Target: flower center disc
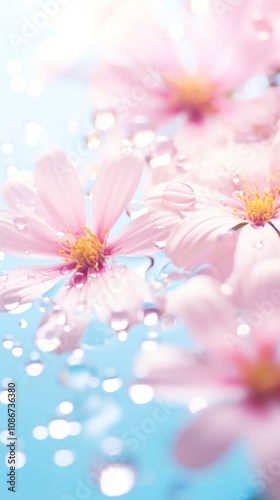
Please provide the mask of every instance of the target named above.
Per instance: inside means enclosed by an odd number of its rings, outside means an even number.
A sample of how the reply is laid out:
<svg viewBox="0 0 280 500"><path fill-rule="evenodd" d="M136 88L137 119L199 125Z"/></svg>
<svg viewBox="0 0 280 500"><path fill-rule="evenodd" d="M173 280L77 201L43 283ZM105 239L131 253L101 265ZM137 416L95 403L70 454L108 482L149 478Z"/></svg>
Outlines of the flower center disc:
<svg viewBox="0 0 280 500"><path fill-rule="evenodd" d="M89 268L93 268L96 270L100 269L105 260L104 253L104 243L101 243L97 236L86 226L82 228L88 235L83 235L76 238L72 235L71 231L67 231L67 234L71 235L73 239L67 238L63 247L64 248L59 251L60 255L65 255L65 261L68 262L71 260L76 263L76 269ZM64 245L66 245L66 249Z"/></svg>
<svg viewBox="0 0 280 500"><path fill-rule="evenodd" d="M188 107L203 114L208 113L214 113L218 111L217 105L215 105L213 101L214 93L213 85L201 76L186 76L181 78L167 77L167 83L172 90L171 99L171 103L175 106L181 108Z"/></svg>
<svg viewBox="0 0 280 500"><path fill-rule="evenodd" d="M244 186L244 190L242 194L238 193L236 196L239 201L243 204L244 208L243 212L244 216L244 219L250 220L255 226L263 226L265 223L273 218L275 214L278 201L279 201L279 194L280 188L276 188L274 192L264 191L262 194L259 190L258 185L254 182L255 189L252 193L247 186L248 185ZM239 208L234 208L234 211L237 212Z"/></svg>
<svg viewBox="0 0 280 500"><path fill-rule="evenodd" d="M260 396L267 396L271 395L276 392L280 391L280 365L279 365L272 361L258 361L254 363L249 363L241 368L242 377L244 381L251 389L254 394Z"/></svg>

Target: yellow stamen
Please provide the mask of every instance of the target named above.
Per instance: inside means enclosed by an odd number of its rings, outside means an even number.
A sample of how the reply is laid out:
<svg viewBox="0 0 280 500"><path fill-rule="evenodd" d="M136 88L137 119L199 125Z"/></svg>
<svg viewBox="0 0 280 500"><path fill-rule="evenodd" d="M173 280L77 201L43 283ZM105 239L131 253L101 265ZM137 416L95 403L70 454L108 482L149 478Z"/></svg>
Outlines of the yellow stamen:
<svg viewBox="0 0 280 500"><path fill-rule="evenodd" d="M192 76L186 75L182 77L167 77L166 82L172 90L171 99L171 103L178 108L189 107L203 114L206 113L214 113L218 111L218 107L213 103L214 89L213 85L202 76Z"/></svg>
<svg viewBox="0 0 280 500"><path fill-rule="evenodd" d="M280 365L274 361L262 360L264 361L250 362L244 363L241 367L241 374L244 381L250 388L255 395L262 396L268 396L276 392L280 391Z"/></svg>
<svg viewBox="0 0 280 500"><path fill-rule="evenodd" d="M237 193L236 198L243 204L244 208L243 212L244 216L244 219L250 220L255 226L263 226L266 222L270 220L274 217L276 210L277 204L279 200L279 196L280 188L277 187L274 192L270 192L267 190L262 193L259 190L257 183L253 183L255 190L251 193L248 185L244 186L243 193ZM234 213L238 212L238 208L234 206Z"/></svg>
<svg viewBox="0 0 280 500"><path fill-rule="evenodd" d="M63 242L57 243L65 248L59 250L59 254L65 256L65 262L74 261L76 264L76 269L89 268L99 269L105 259L104 254L104 250L105 244L100 242L97 236L86 225L82 229L88 234L76 237L75 237L70 230L64 232L72 236L72 239L68 238ZM104 234L107 234L108 230L104 228Z"/></svg>

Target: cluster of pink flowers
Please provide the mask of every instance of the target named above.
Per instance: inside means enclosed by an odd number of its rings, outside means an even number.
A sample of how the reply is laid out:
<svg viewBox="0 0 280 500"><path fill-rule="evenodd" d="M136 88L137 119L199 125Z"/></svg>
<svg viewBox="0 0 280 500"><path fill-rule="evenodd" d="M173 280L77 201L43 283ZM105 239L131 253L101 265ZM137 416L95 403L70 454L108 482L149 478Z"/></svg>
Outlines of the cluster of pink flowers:
<svg viewBox="0 0 280 500"><path fill-rule="evenodd" d="M278 42L280 9L276 1L247 1L243 2L187 2L173 21L164 16L156 23L145 1L140 17L139 10L127 9L127 17L115 7L113 16L124 24L109 60L89 76L90 95L96 109L115 117L115 132L111 136L119 139L120 153L110 161L105 160L97 174L89 197L84 195L77 171L62 152L54 151L39 158L34 171L34 183L19 179L8 180L1 193L10 209L0 211L1 251L14 255L36 259L53 259L52 263L34 264L11 270L1 284L0 311L17 312L62 281L61 287L53 301L54 307L43 320L36 333L36 344L45 351L66 352L77 346L87 325L96 316L119 332L143 320L145 304L152 301L160 314L172 314L180 318L194 340L192 350L161 343L155 351L139 355L135 370L142 383L152 386L156 394L181 403L198 415L180 434L174 454L187 467L197 468L207 465L219 457L239 438L247 439L256 464L264 465L276 455L280 442L280 139L279 131L280 99L277 77L280 61ZM172 288L155 286L133 269L133 256L157 256L158 252L166 256L166 261L183 270L186 282ZM139 187L143 201L140 214L114 234L114 225L121 227L124 213ZM64 322L56 323L57 313L65 313ZM119 257L129 257L124 267Z"/></svg>

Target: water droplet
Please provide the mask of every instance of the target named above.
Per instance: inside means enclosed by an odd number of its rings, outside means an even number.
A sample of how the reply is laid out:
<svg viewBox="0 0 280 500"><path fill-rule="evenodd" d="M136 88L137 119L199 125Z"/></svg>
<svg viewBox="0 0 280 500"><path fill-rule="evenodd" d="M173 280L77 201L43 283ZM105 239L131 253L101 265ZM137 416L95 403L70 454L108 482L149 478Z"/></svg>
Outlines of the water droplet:
<svg viewBox="0 0 280 500"><path fill-rule="evenodd" d="M12 353L14 357L20 357L23 353L23 349L20 344L15 344L13 348L12 349Z"/></svg>
<svg viewBox="0 0 280 500"><path fill-rule="evenodd" d="M252 245L256 248L258 249L262 249L264 245L264 243L263 238L255 236L257 237L253 237L252 241Z"/></svg>
<svg viewBox="0 0 280 500"><path fill-rule="evenodd" d="M95 131L86 136L86 143L88 147L90 150L94 150L98 149L101 144L102 138L99 132Z"/></svg>
<svg viewBox="0 0 280 500"><path fill-rule="evenodd" d="M5 304L4 303L4 307L8 312L9 310L9 312L14 310L18 307L20 303L17 301L13 302Z"/></svg>
<svg viewBox="0 0 280 500"><path fill-rule="evenodd" d="M39 308L40 312L44 313L52 308L54 303L53 302L49 297L42 297L40 300L39 304Z"/></svg>
<svg viewBox="0 0 280 500"><path fill-rule="evenodd" d="M74 462L75 455L74 454L71 450L59 450L55 452L54 456L54 460L55 464L61 467L66 467L70 465Z"/></svg>
<svg viewBox="0 0 280 500"><path fill-rule="evenodd" d="M118 332L119 331L125 330L128 326L129 324L129 320L125 311L117 311L111 313L111 318L110 325L112 328L114 330Z"/></svg>
<svg viewBox="0 0 280 500"><path fill-rule="evenodd" d="M86 273L78 271L76 271L73 276L71 282L71 284L75 287L73 288L79 289L83 288L84 284L85 285L87 278Z"/></svg>
<svg viewBox="0 0 280 500"><path fill-rule="evenodd" d="M127 465L123 464L111 464L107 465L101 470L99 478L99 484L101 492L106 496L119 496L124 495L130 491L131 491L135 484L135 470L131 467Z"/></svg>
<svg viewBox="0 0 280 500"><path fill-rule="evenodd" d="M111 378L110 378L103 380L102 384L101 384L104 391L107 392L112 393L110 392L115 392L118 390L119 390L123 383L121 379L118 377L113 377Z"/></svg>
<svg viewBox="0 0 280 500"><path fill-rule="evenodd" d="M176 168L180 171L186 172L190 169L191 165L191 164L189 159L190 158L184 155L179 155L176 159L176 165L175 163Z"/></svg>
<svg viewBox="0 0 280 500"><path fill-rule="evenodd" d="M266 41L270 39L271 37L272 31L272 27L270 23L265 19L263 18L259 18L261 19L254 19L254 25L257 32L257 38L262 41Z"/></svg>
<svg viewBox="0 0 280 500"><path fill-rule="evenodd" d="M154 168L165 166L169 164L175 155L177 151L171 139L167 137L163 136L158 136L155 141L150 148L150 151L147 159L151 167Z"/></svg>
<svg viewBox="0 0 280 500"><path fill-rule="evenodd" d="M159 317L158 309L157 309L152 305L147 306L146 304L144 312L144 324L147 326L154 326L157 324Z"/></svg>
<svg viewBox="0 0 280 500"><path fill-rule="evenodd" d="M129 395L133 402L137 404L146 404L150 402L153 398L154 396L154 392L152 387L148 385L144 384L133 384L129 389Z"/></svg>
<svg viewBox="0 0 280 500"><path fill-rule="evenodd" d="M14 341L12 336L7 335L7 337L6 335L4 339L3 338L2 344L4 348L9 350L13 348L14 344Z"/></svg>
<svg viewBox="0 0 280 500"><path fill-rule="evenodd" d="M193 209L196 201L196 196L194 191L192 187L185 183L177 182L173 182L166 187L163 192L162 197L165 206L174 210L182 211L189 210Z"/></svg>
<svg viewBox="0 0 280 500"><path fill-rule="evenodd" d="M67 275L71 272L71 268L68 267L68 266L64 266L60 269L60 273L63 275Z"/></svg>
<svg viewBox="0 0 280 500"><path fill-rule="evenodd" d="M156 226L153 230L153 237L154 243L157 248L161 250L164 249L164 248L166 244L166 240L167 230L165 226Z"/></svg>
<svg viewBox="0 0 280 500"><path fill-rule="evenodd" d="M68 401L64 401L59 404L58 409L59 413L64 414L64 415L72 413L72 412L74 408L72 403Z"/></svg>
<svg viewBox="0 0 280 500"><path fill-rule="evenodd" d="M27 218L21 215L19 215L14 218L14 224L18 230L19 229L20 231L24 231L26 228L28 224L28 222Z"/></svg>
<svg viewBox="0 0 280 500"><path fill-rule="evenodd" d="M240 337L245 338L250 334L251 330L251 329L250 325L245 323L241 323L237 328L237 335Z"/></svg>
<svg viewBox="0 0 280 500"><path fill-rule="evenodd" d="M36 426L35 428L34 426L33 432L32 432L35 439L39 440L43 440L47 438L49 434L48 435L48 430L46 427L42 426Z"/></svg>
<svg viewBox="0 0 280 500"><path fill-rule="evenodd" d="M116 120L115 116L113 112L109 110L98 110L95 112L94 119L94 123L97 129L104 131L108 130L114 127Z"/></svg>
<svg viewBox="0 0 280 500"><path fill-rule="evenodd" d="M26 372L29 376L34 377L38 376L43 372L44 368L44 366L41 360L39 359L33 359L26 365L25 370Z"/></svg>
<svg viewBox="0 0 280 500"><path fill-rule="evenodd" d="M234 184L239 184L240 180L240 179L239 175L236 174L232 176L232 180Z"/></svg>
<svg viewBox="0 0 280 500"><path fill-rule="evenodd" d="M117 337L118 335L118 340L122 342L126 341L128 337L128 335L127 331L120 331L119 333L118 331Z"/></svg>
<svg viewBox="0 0 280 500"><path fill-rule="evenodd" d="M151 144L154 140L155 136L155 132L151 128L147 119L145 116L136 116L133 121L133 129L132 140L135 146L138 147L145 147Z"/></svg>
<svg viewBox="0 0 280 500"><path fill-rule="evenodd" d="M63 419L58 419L50 422L48 426L49 435L54 439L63 439L69 436L70 427L69 422Z"/></svg>
<svg viewBox="0 0 280 500"><path fill-rule="evenodd" d="M5 257L5 253L4 252L0 252L0 260L3 260Z"/></svg>
<svg viewBox="0 0 280 500"><path fill-rule="evenodd" d="M132 200L130 204L128 206L126 212L129 217L133 220L144 214L148 212L148 210L144 204L143 202L135 201L137 200Z"/></svg>

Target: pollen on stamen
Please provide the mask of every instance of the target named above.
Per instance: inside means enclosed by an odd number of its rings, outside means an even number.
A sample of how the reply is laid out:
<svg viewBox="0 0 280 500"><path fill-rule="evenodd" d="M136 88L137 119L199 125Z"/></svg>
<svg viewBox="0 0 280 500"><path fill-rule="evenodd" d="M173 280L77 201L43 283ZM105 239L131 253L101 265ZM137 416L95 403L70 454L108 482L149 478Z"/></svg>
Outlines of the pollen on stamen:
<svg viewBox="0 0 280 500"><path fill-rule="evenodd" d="M104 251L105 244L100 242L99 238L93 233L91 229L86 226L82 228L86 234L76 236L69 230L64 232L72 236L72 239L68 238L63 242L57 242L58 245L64 247L59 250L59 254L64 257L64 261L67 262L72 261L76 263L76 269L78 270L91 268L97 271L102 267L105 260ZM105 234L109 231L105 228L104 233Z"/></svg>

